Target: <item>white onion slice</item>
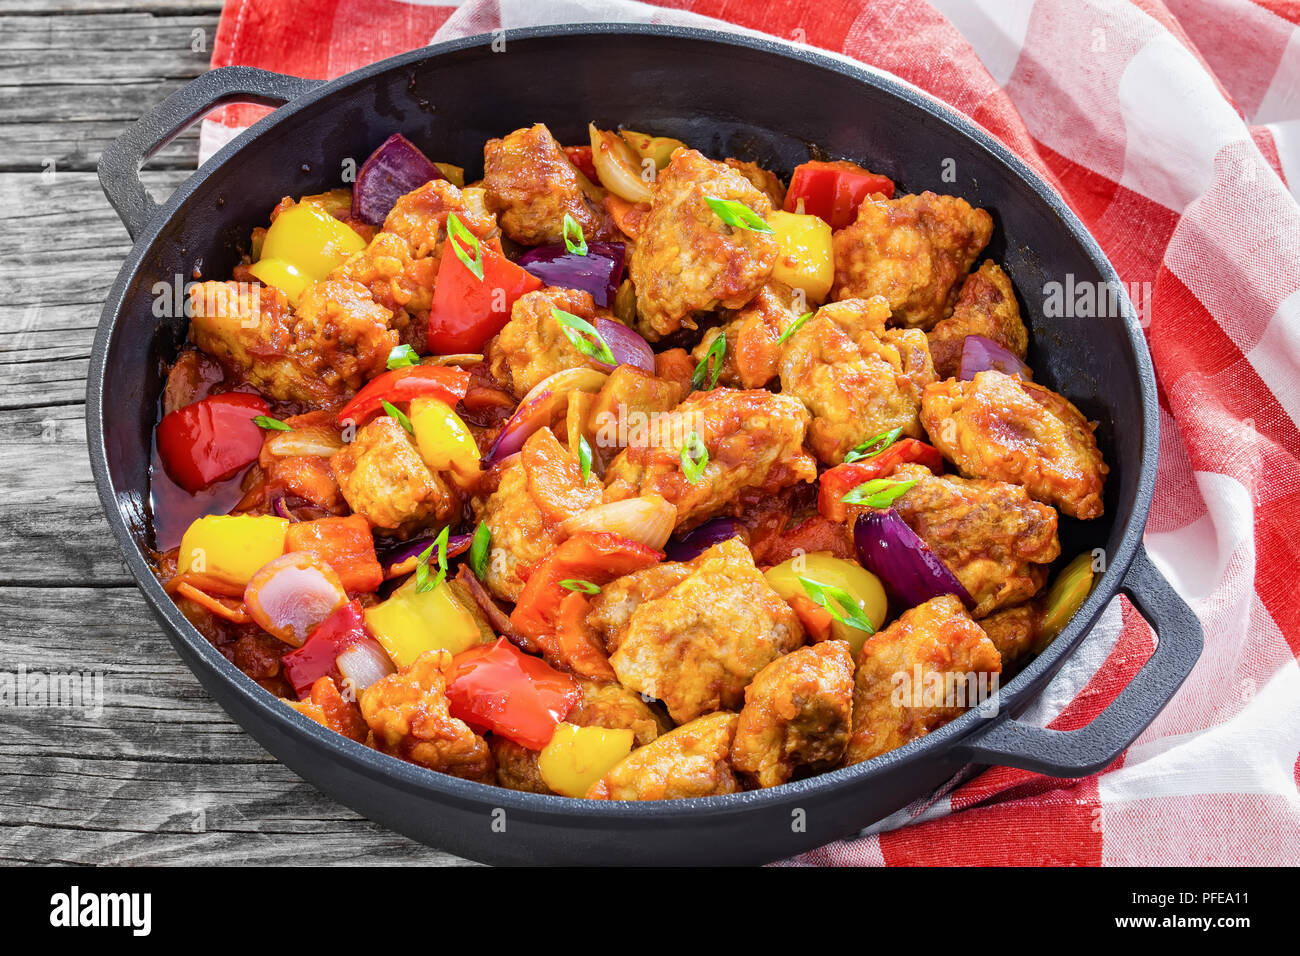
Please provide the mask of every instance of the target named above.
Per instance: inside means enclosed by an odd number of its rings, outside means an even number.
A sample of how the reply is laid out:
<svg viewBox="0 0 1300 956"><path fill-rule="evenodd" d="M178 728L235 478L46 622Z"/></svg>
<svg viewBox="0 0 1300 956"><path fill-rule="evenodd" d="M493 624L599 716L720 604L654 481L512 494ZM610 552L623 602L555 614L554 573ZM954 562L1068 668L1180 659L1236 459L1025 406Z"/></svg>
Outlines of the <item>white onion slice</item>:
<svg viewBox="0 0 1300 956"><path fill-rule="evenodd" d="M361 641L351 646L336 657L336 665L339 671L350 683L354 693L359 693L378 681L395 672L395 667L377 643L366 641Z"/></svg>
<svg viewBox="0 0 1300 956"><path fill-rule="evenodd" d="M569 519L563 525L564 532L570 536L582 532L608 532L617 534L657 550L663 550L672 533L677 517L676 507L660 495L651 494L644 496L601 504Z"/></svg>

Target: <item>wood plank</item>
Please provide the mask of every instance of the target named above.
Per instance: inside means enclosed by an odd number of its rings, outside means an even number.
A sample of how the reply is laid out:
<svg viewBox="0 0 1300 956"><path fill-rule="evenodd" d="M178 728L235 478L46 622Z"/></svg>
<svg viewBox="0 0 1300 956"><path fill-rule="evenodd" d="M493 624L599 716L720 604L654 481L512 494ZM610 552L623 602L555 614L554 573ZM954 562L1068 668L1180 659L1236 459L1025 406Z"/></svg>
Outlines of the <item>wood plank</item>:
<svg viewBox="0 0 1300 956"><path fill-rule="evenodd" d="M0 651L0 673L17 674L20 664L28 674L101 674L103 681L102 711L97 715L76 708L0 707L0 860L39 863L283 863L448 865L466 862L381 828L328 798L277 762L226 716L179 660L134 589L50 588L35 595L28 589L0 588L0 604L27 608L21 633L8 632Z"/></svg>

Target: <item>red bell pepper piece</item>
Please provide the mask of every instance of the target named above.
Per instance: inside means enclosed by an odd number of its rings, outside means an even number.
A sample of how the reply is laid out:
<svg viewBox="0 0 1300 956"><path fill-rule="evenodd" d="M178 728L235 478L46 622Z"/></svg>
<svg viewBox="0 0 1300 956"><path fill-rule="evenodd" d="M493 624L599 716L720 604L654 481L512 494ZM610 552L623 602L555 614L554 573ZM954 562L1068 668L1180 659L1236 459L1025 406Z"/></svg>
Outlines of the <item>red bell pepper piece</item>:
<svg viewBox="0 0 1300 956"><path fill-rule="evenodd" d="M660 562L664 556L662 552L617 534L605 532L582 532L568 538L539 563L529 576L511 617L511 623L520 634L532 639L554 633L559 620L561 603L572 591L560 583L567 580L584 581L599 587L625 575Z"/></svg>
<svg viewBox="0 0 1300 956"><path fill-rule="evenodd" d="M549 666L545 661L519 651L504 637L493 643L472 648L454 657L447 692L450 714L477 728L489 730L534 750L540 750L549 742L555 728L583 695L575 679Z"/></svg>
<svg viewBox="0 0 1300 956"><path fill-rule="evenodd" d="M836 466L821 474L819 482L818 511L831 521L845 521L850 507L840 500L851 490L868 481L890 476L899 464L914 463L924 466L937 475L943 474L943 461L941 453L934 447L915 439L903 438L896 441L878 454L866 460Z"/></svg>
<svg viewBox="0 0 1300 956"><path fill-rule="evenodd" d="M513 303L524 294L542 288L542 282L482 240L477 240L483 256L483 279L478 278L449 245L456 242L472 259L476 258L474 250L458 237L449 235L443 248L428 320L428 349L435 354L479 353L487 341L501 329L509 319Z"/></svg>
<svg viewBox="0 0 1300 956"><path fill-rule="evenodd" d="M312 631L302 646L284 655L281 660L283 673L301 700L307 697L314 682L324 676L331 676L337 681L343 678L336 665L336 658L351 646L364 641L377 643L366 625L363 610L358 602L352 601L339 606Z"/></svg>
<svg viewBox="0 0 1300 956"><path fill-rule="evenodd" d="M343 586L350 594L375 592L384 581L384 573L377 556L373 537L369 523L363 516L354 514L346 517L328 517L310 521L301 521L290 524L286 538L286 551L311 551L320 556L338 576Z"/></svg>
<svg viewBox="0 0 1300 956"><path fill-rule="evenodd" d="M470 373L456 366L435 366L415 365L384 372L367 383L339 412L336 420L340 426L345 426L350 422L358 425L386 401L395 404L408 401L421 396L433 396L453 407L465 396L470 380Z"/></svg>
<svg viewBox="0 0 1300 956"><path fill-rule="evenodd" d="M784 205L785 212L798 212L801 199L803 213L817 215L836 229L849 225L856 219L858 207L869 194L879 193L890 199L894 194L894 183L888 177L870 172L853 163L845 161L822 162L811 161L795 167Z"/></svg>
<svg viewBox="0 0 1300 956"><path fill-rule="evenodd" d="M600 186L599 177L594 165L592 147L588 146L576 146L562 147L565 153L571 163L595 185Z"/></svg>
<svg viewBox="0 0 1300 956"><path fill-rule="evenodd" d="M168 476L192 495L216 481L228 478L257 459L263 444L263 431L251 420L256 416L269 414L269 406L258 396L240 392L232 392L208 397L176 410L163 417L156 430L157 451Z"/></svg>

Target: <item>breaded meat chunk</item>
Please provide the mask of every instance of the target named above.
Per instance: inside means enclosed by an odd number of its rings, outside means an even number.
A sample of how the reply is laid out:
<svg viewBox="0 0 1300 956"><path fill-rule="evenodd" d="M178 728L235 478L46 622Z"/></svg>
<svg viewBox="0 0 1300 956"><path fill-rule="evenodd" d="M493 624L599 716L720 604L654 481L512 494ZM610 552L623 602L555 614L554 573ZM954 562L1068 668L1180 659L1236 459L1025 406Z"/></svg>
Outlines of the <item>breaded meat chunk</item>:
<svg viewBox="0 0 1300 956"><path fill-rule="evenodd" d="M835 275L831 299L862 298L881 295L888 300L895 324L927 330L951 313L960 283L992 236L993 220L985 210L973 208L962 198L926 192L916 195L905 195L892 199L869 197L861 203L856 221L833 235Z"/></svg>
<svg viewBox="0 0 1300 956"><path fill-rule="evenodd" d="M920 416L932 442L967 477L997 480L1023 485L1033 499L1056 506L1063 514L1087 520L1103 515L1102 493L1107 469L1094 435L1095 426L1066 398L1040 385L995 371L982 371L970 381L947 380L925 388Z"/></svg>
<svg viewBox="0 0 1300 956"><path fill-rule="evenodd" d="M549 287L522 295L512 306L510 319L488 346L488 356L493 375L498 381L508 382L516 398L522 399L532 388L551 375L569 368L588 367L604 371L608 369L578 349L566 335L554 312L557 308L593 324L598 314L609 315L603 309L598 312L590 293L580 290Z"/></svg>
<svg viewBox="0 0 1300 956"><path fill-rule="evenodd" d="M739 709L746 686L766 664L803 644L803 632L794 611L771 587L755 565L747 546L736 537L713 546L691 562L692 573L666 593L638 605L611 654L610 663L621 685L664 702L672 719L679 724L719 709Z"/></svg>
<svg viewBox="0 0 1300 956"><path fill-rule="evenodd" d="M617 237L617 230L605 212L598 190L576 169L544 123L512 132L504 138L488 140L484 148L484 187L489 208L498 214L502 230L514 241L529 246L560 242L563 237L563 220L566 212L581 226L587 240L605 240Z"/></svg>
<svg viewBox="0 0 1300 956"><path fill-rule="evenodd" d="M671 725L640 696L616 683L579 680L583 695L565 717L565 722L579 726L591 726L609 729L628 729L634 732L634 746L643 747L671 729ZM538 767L538 753L507 739L494 736L490 742L497 761L497 782L510 789L541 793L552 792L542 779Z"/></svg>
<svg viewBox="0 0 1300 956"><path fill-rule="evenodd" d="M909 437L923 437L919 416L922 389L935 380L924 333L913 329L887 329L888 305L881 296L866 300L850 299L824 306L792 334L783 347L780 369L782 393L797 397L811 413L807 444L821 461L829 465L839 464L850 450L867 439L897 427Z"/></svg>
<svg viewBox="0 0 1300 956"><path fill-rule="evenodd" d="M947 476L937 477L922 465L899 465L890 477L918 482L893 502L897 512L951 570L976 603L972 615L979 619L1001 608L1020 603L1034 596L1047 580L1048 565L1060 555L1057 512L1051 507L1033 500L1023 487L1004 482Z"/></svg>
<svg viewBox="0 0 1300 956"><path fill-rule="evenodd" d="M344 497L353 511L364 516L374 527L408 531L436 520L446 521L459 511L461 500L450 484L426 465L413 441L403 427L391 417L384 415L375 418L360 429L353 440L330 458L330 467Z"/></svg>
<svg viewBox="0 0 1300 956"><path fill-rule="evenodd" d="M598 481L583 481L578 460L564 448L549 428L542 428L527 439L521 453L503 466L497 488L485 499L475 501L477 516L488 528L491 534L484 583L498 598L516 602L530 573L563 539L561 525L568 519L600 503L601 493Z"/></svg>
<svg viewBox="0 0 1300 956"><path fill-rule="evenodd" d="M191 321L190 338L198 348L243 373L249 383L271 399L328 407L343 403L371 377L385 369L389 353L398 343L398 333L390 329L391 312L374 302L365 286L347 280L327 280L304 289L296 309L291 308L283 293L265 284L208 281L194 285L190 292Z"/></svg>
<svg viewBox="0 0 1300 956"><path fill-rule="evenodd" d="M781 209L785 203L786 187L777 175L753 162L745 161L729 157L724 160L726 165L740 173L756 187L767 195L775 209Z"/></svg>
<svg viewBox="0 0 1300 956"><path fill-rule="evenodd" d="M847 641L831 640L798 649L770 663L759 672L745 691L745 705L741 711L730 757L736 770L752 775L762 787L778 786L790 780L796 770L820 772L838 765L847 748L852 727L852 704L854 685L854 661Z"/></svg>
<svg viewBox="0 0 1300 956"><path fill-rule="evenodd" d="M464 722L450 715L446 692L447 678L452 666L452 655L443 649L424 652L406 669L381 679L361 692L359 701L362 715L373 734L375 747L383 752L437 771L490 784L496 780L494 762L488 744Z"/></svg>
<svg viewBox="0 0 1300 956"><path fill-rule="evenodd" d="M1027 354L1028 332L1021 318L1020 311L1010 279L993 260L986 260L978 270L968 275L962 286L951 316L938 322L927 334L928 343L937 373L940 378L958 377L964 340L967 335L979 335L990 339L1023 360Z"/></svg>
<svg viewBox="0 0 1300 956"><path fill-rule="evenodd" d="M764 388L779 374L782 350L779 341L781 336L800 316L793 291L790 287L776 280L770 280L749 303L741 309L726 313L722 324L705 332L700 342L692 352L692 357L697 364L708 356L719 336L724 338L724 355L718 378L718 384L736 388Z"/></svg>
<svg viewBox="0 0 1300 956"><path fill-rule="evenodd" d="M867 640L859 654L855 674L852 735L846 756L848 765L861 762L897 748L948 723L996 689L993 681L1001 672L1001 659L996 647L953 595L942 595L904 612L896 621Z"/></svg>
<svg viewBox="0 0 1300 956"><path fill-rule="evenodd" d="M607 498L614 499L657 493L677 507L677 529L687 529L725 511L739 513L747 501L759 500L792 485L816 479L816 462L802 448L809 415L797 398L764 390L736 390L720 388L691 394L675 411L656 420L649 444L630 446L617 455L606 470ZM683 458L700 469L698 475L689 474Z"/></svg>
<svg viewBox="0 0 1300 956"><path fill-rule="evenodd" d="M979 623L1001 655L1004 669L1012 668L1031 656L1041 652L1039 645L1043 636L1044 612L1042 597L1014 606L1005 608L981 619Z"/></svg>
<svg viewBox="0 0 1300 956"><path fill-rule="evenodd" d="M652 342L683 328L696 329L694 314L719 308L739 309L752 299L770 278L778 248L773 234L726 224L708 203L708 199L742 203L764 220L772 210L771 200L742 174L691 149L678 149L667 167L659 173L649 213L644 218L629 263L629 273L637 292L638 330Z"/></svg>
<svg viewBox="0 0 1300 956"><path fill-rule="evenodd" d="M603 587L600 593L591 597L587 623L603 636L608 650L612 650L620 644L637 608L647 601L663 596L692 574L692 566L686 563L666 561L623 576Z"/></svg>
<svg viewBox="0 0 1300 956"><path fill-rule="evenodd" d="M733 713L720 712L703 716L665 734L646 746L638 748L617 764L592 786L585 796L589 799L620 800L660 800L720 795L738 792L741 787L732 770L727 758L738 717Z"/></svg>

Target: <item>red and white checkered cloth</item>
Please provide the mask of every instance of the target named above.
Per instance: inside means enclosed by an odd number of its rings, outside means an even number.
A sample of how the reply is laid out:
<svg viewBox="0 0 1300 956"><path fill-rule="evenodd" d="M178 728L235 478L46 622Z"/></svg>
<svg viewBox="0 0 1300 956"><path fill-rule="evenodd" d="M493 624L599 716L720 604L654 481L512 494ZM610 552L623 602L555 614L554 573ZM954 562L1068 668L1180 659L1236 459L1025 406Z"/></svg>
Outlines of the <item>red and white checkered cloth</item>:
<svg viewBox="0 0 1300 956"><path fill-rule="evenodd" d="M1300 430L1300 3L1289 0L801 0L665 0L657 7L619 0L473 0L453 7L383 0L228 0L211 65L247 64L310 77L331 77L435 39L550 22L645 20L750 29L835 51L891 72L951 104L999 137L1055 186L1096 236L1142 311L1159 381L1162 433L1158 483L1145 541L1152 558L1201 618L1207 635L1204 656L1172 703L1121 758L1099 775L1065 781L1005 768L988 770L885 820L859 839L834 844L791 862L810 864L1300 864ZM1151 631L1127 602L1119 599L1025 718L1063 730L1085 725L1116 696L1153 649ZM205 155L257 113L240 106L204 123Z"/></svg>

